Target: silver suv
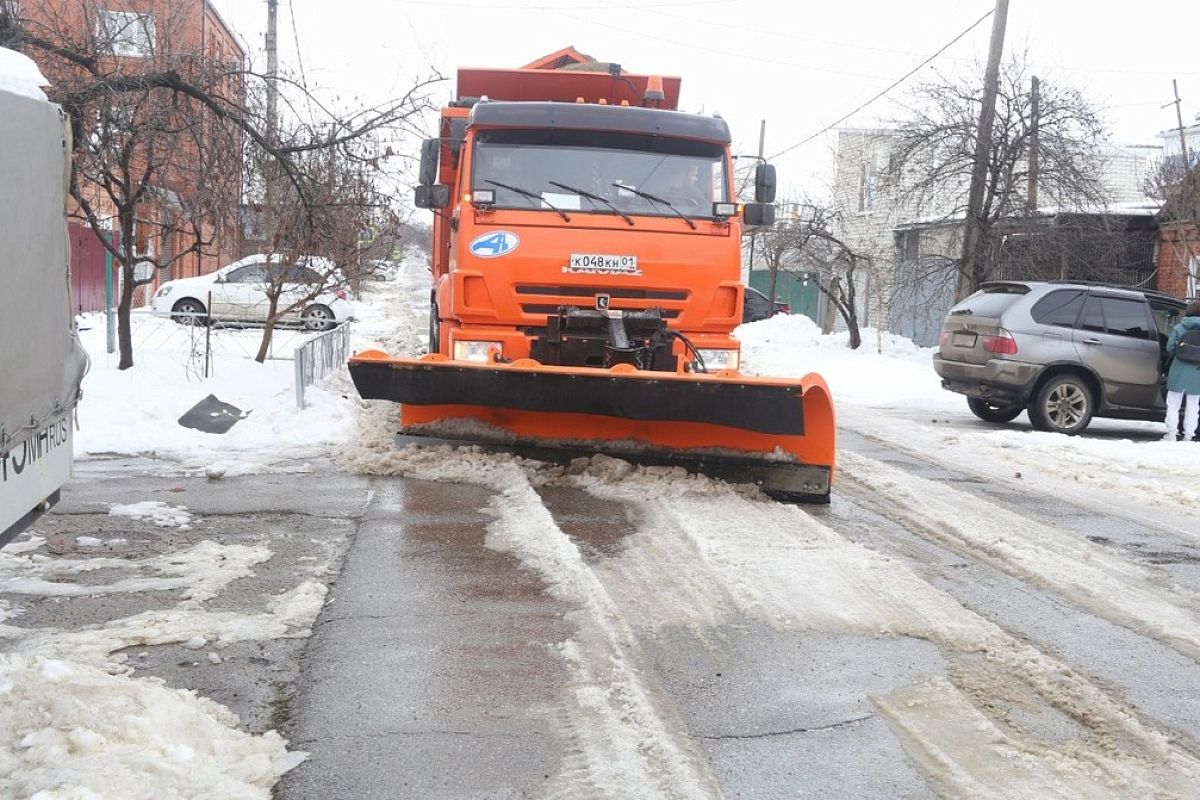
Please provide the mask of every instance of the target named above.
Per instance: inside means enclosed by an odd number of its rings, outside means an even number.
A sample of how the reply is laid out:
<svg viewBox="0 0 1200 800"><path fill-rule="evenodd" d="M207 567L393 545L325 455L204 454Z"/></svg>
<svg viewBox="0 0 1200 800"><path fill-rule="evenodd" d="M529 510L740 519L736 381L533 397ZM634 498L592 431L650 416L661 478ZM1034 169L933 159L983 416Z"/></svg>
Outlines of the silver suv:
<svg viewBox="0 0 1200 800"><path fill-rule="evenodd" d="M965 394L972 413L986 421L1004 424L1028 409L1030 423L1039 430L1075 434L1084 430L1094 416L1128 419L1161 420L1164 414L1163 370L1167 335L1182 315L1185 304L1177 298L1155 292L1074 283L1009 281L989 283L950 310L941 330L939 352L933 356L934 367L946 389Z"/></svg>

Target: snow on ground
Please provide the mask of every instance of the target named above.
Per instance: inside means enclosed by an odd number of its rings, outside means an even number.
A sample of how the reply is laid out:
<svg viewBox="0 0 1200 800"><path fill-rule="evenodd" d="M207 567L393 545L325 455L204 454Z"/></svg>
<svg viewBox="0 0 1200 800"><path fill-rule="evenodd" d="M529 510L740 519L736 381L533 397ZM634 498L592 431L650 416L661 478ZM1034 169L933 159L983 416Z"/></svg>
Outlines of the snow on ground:
<svg viewBox="0 0 1200 800"><path fill-rule="evenodd" d="M83 384L83 398L78 407L79 429L75 437L77 456L105 454L152 454L199 467L220 465L229 475L260 470L282 460L302 458L321 452L328 444L343 437L351 415L347 404L339 394L319 386L306 392L306 410L296 411L293 362L270 359L261 364L253 360L261 329L219 329L208 332L213 354L209 378L204 377L205 330L139 312L133 314L134 366L127 370L117 370L118 355L106 353L106 334L103 314L91 314L80 318L81 338L93 364ZM195 404L211 394L249 414L225 434L213 434L183 427L176 421ZM276 332L286 355L305 338L293 331Z"/></svg>
<svg viewBox="0 0 1200 800"><path fill-rule="evenodd" d="M182 551L140 557L50 557L39 551L46 541L35 534L0 552L0 591L9 597L33 596L62 598L173 591L180 597L173 607L152 609L131 616L68 629L5 624L22 613L7 600L0 600L0 755L0 796L53 799L117 797L238 798L266 800L277 778L306 758L303 752L289 752L277 732L253 735L240 731L238 718L224 707L191 691L169 688L159 678L135 677L126 662L130 647L175 644L198 650L208 648L207 661L220 664L218 650L236 642L307 636L327 594L324 584L306 579L290 590L265 599L262 612L206 611L203 606L233 581L254 574L254 567L272 557L266 545L224 545L205 539Z"/></svg>
<svg viewBox="0 0 1200 800"><path fill-rule="evenodd" d="M129 504L117 504L110 507L108 512L110 516L128 517L135 519L151 519L158 527L173 527L183 530L189 529L193 517L184 506L173 506L161 501L144 501L139 503Z"/></svg>
<svg viewBox="0 0 1200 800"><path fill-rule="evenodd" d="M330 446L348 438L357 398L345 369L305 392L306 409L296 410L292 350L312 336L292 329L276 329L270 358L260 364L254 360L262 334L260 327L207 329L180 325L137 308L131 321L135 366L118 371L118 353L106 353L106 325L103 313L80 316L81 339L92 361L78 409L79 429L75 436L76 455L81 458L109 454L149 454L179 462L185 473L229 476L266 471L296 471L295 461L328 452ZM419 253L402 264L396 281L367 283L356 305L356 320L352 325L352 350L401 344L404 352L420 352L427 310L428 274ZM180 426L176 421L191 407L210 394L248 414L224 434L210 434ZM411 285L419 282L424 299L414 301ZM206 352L212 353L208 377L204 377ZM416 302L418 309L397 306Z"/></svg>
<svg viewBox="0 0 1200 800"><path fill-rule="evenodd" d="M237 719L222 706L183 690L172 689L152 679L129 680L86 665L37 656L1 655L0 660L0 730L19 735L14 746L0 745L0 791L6 797L39 800L79 800L105 798L224 798L228 800L265 800L278 777L304 760L304 753L289 753L275 731L256 737L237 730Z"/></svg>
<svg viewBox="0 0 1200 800"><path fill-rule="evenodd" d="M31 533L0 550L0 593L13 600L0 599L0 782L0 797L70 800L105 797L268 798L279 777L306 757L291 751L274 731L256 737L239 730L239 719L226 708L190 691L169 688L158 678L136 677L127 659L131 648L181 644L212 664L222 664L221 649L240 642L308 636L328 593L321 580L302 578L293 588L262 599L262 609L245 611L209 610L204 605L273 556L268 546L197 541L184 550L115 557L109 549L125 539L76 536L76 553L47 556L45 538ZM185 471L215 477L265 471L295 471L295 459L327 452L331 444L346 439L358 402L344 370L308 392L305 412L295 411L292 361L252 361L261 331L189 328L139 312L133 322L135 368L117 371L115 355L106 354L103 315L82 317L82 338L94 361L79 409L80 429L76 436L77 455L150 453L179 462ZM174 591L173 605L69 629L5 624L23 613L15 601L22 597L89 598ZM375 284L359 304L354 349L377 345L420 351L420 324L408 320L426 309L408 308L396 316L396 304L412 299L409 283L429 283L423 265L415 262L396 284ZM176 425L177 418L209 393L250 413L225 435L206 434ZM188 508L156 501L108 506L108 515L185 533L197 522ZM292 331L276 332L277 353L285 354L303 338ZM213 352L211 377L203 378L205 337ZM324 575L324 566L313 562L311 575Z"/></svg>

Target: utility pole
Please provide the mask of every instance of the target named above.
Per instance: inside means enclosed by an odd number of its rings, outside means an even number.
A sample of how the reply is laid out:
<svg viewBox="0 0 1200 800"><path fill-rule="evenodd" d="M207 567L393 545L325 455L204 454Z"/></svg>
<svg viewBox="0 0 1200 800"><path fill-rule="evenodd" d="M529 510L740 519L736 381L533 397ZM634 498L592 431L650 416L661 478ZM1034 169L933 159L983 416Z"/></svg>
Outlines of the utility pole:
<svg viewBox="0 0 1200 800"><path fill-rule="evenodd" d="M278 126L278 51L277 18L278 0L266 0L268 13L265 43L267 57L266 138L271 148L279 144ZM263 206L260 218L260 231L267 243L267 249L272 252L279 247L276 213L276 198L277 166L272 153L262 163L263 191Z"/></svg>
<svg viewBox="0 0 1200 800"><path fill-rule="evenodd" d="M1186 170L1190 165L1190 161L1184 127L1181 112L1181 100L1178 93L1177 80L1173 78L1172 82L1173 86L1174 98L1173 103L1176 109L1177 119L1181 148L1181 154L1183 161L1183 169Z"/></svg>
<svg viewBox="0 0 1200 800"><path fill-rule="evenodd" d="M268 19L265 40L268 79L267 92L267 134L271 143L275 143L277 131L278 71L278 55L277 14L278 0L267 0Z"/></svg>
<svg viewBox="0 0 1200 800"><path fill-rule="evenodd" d="M1040 93L1040 83L1038 77L1033 76L1031 80L1031 116L1029 144L1028 186L1027 197L1027 211L1031 214L1036 214L1038 207L1039 137Z"/></svg>
<svg viewBox="0 0 1200 800"><path fill-rule="evenodd" d="M975 149L972 176L967 205L958 293L960 298L977 288L983 253L983 196L987 179L995 109L995 101L998 90L998 76L1006 25L1008 0L997 0L994 15L988 62L985 77L985 83Z"/></svg>

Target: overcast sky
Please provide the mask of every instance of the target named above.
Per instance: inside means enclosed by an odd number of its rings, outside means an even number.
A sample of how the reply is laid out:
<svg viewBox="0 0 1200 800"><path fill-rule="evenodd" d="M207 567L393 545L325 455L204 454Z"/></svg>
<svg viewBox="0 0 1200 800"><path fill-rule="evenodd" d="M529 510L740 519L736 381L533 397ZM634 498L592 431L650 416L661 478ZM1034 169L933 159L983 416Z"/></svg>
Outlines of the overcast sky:
<svg viewBox="0 0 1200 800"><path fill-rule="evenodd" d="M435 93L439 100L451 98L457 66L517 67L569 44L599 60L619 62L628 71L682 76L681 109L723 115L732 126L737 152L756 152L760 119L767 120L766 153L771 156L817 133L937 52L995 5L988 0L833 0L816 4L802 0L761 0L751 2L532 0L279 0L280 60L328 93L373 103L402 92L418 77L437 70L448 79ZM1158 143L1157 133L1175 125L1171 85L1178 78L1185 124L1200 112L1200 67L1195 40L1200 7L1194 0L1161 0L1143 5L1099 3L1092 0L1011 0L1004 51L1026 50L1043 81L1062 79L1081 87L1106 110L1113 141L1125 144ZM833 130L775 160L784 187L821 193L830 176L836 135ZM985 60L992 25L990 16L888 96L903 98L905 89L935 69L953 72ZM212 0L245 41L256 64L261 66L266 0ZM896 116L885 97L841 125L867 127Z"/></svg>

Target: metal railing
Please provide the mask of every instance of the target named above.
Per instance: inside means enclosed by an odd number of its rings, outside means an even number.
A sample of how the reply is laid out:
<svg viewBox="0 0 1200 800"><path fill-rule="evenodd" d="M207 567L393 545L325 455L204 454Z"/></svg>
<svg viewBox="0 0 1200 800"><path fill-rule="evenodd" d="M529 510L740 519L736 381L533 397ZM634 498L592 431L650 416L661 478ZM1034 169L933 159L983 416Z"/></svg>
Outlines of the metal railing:
<svg viewBox="0 0 1200 800"><path fill-rule="evenodd" d="M294 350L295 385L297 409L302 411L305 407L305 390L327 375L343 366L350 356L350 322L343 322L332 329L314 336Z"/></svg>

